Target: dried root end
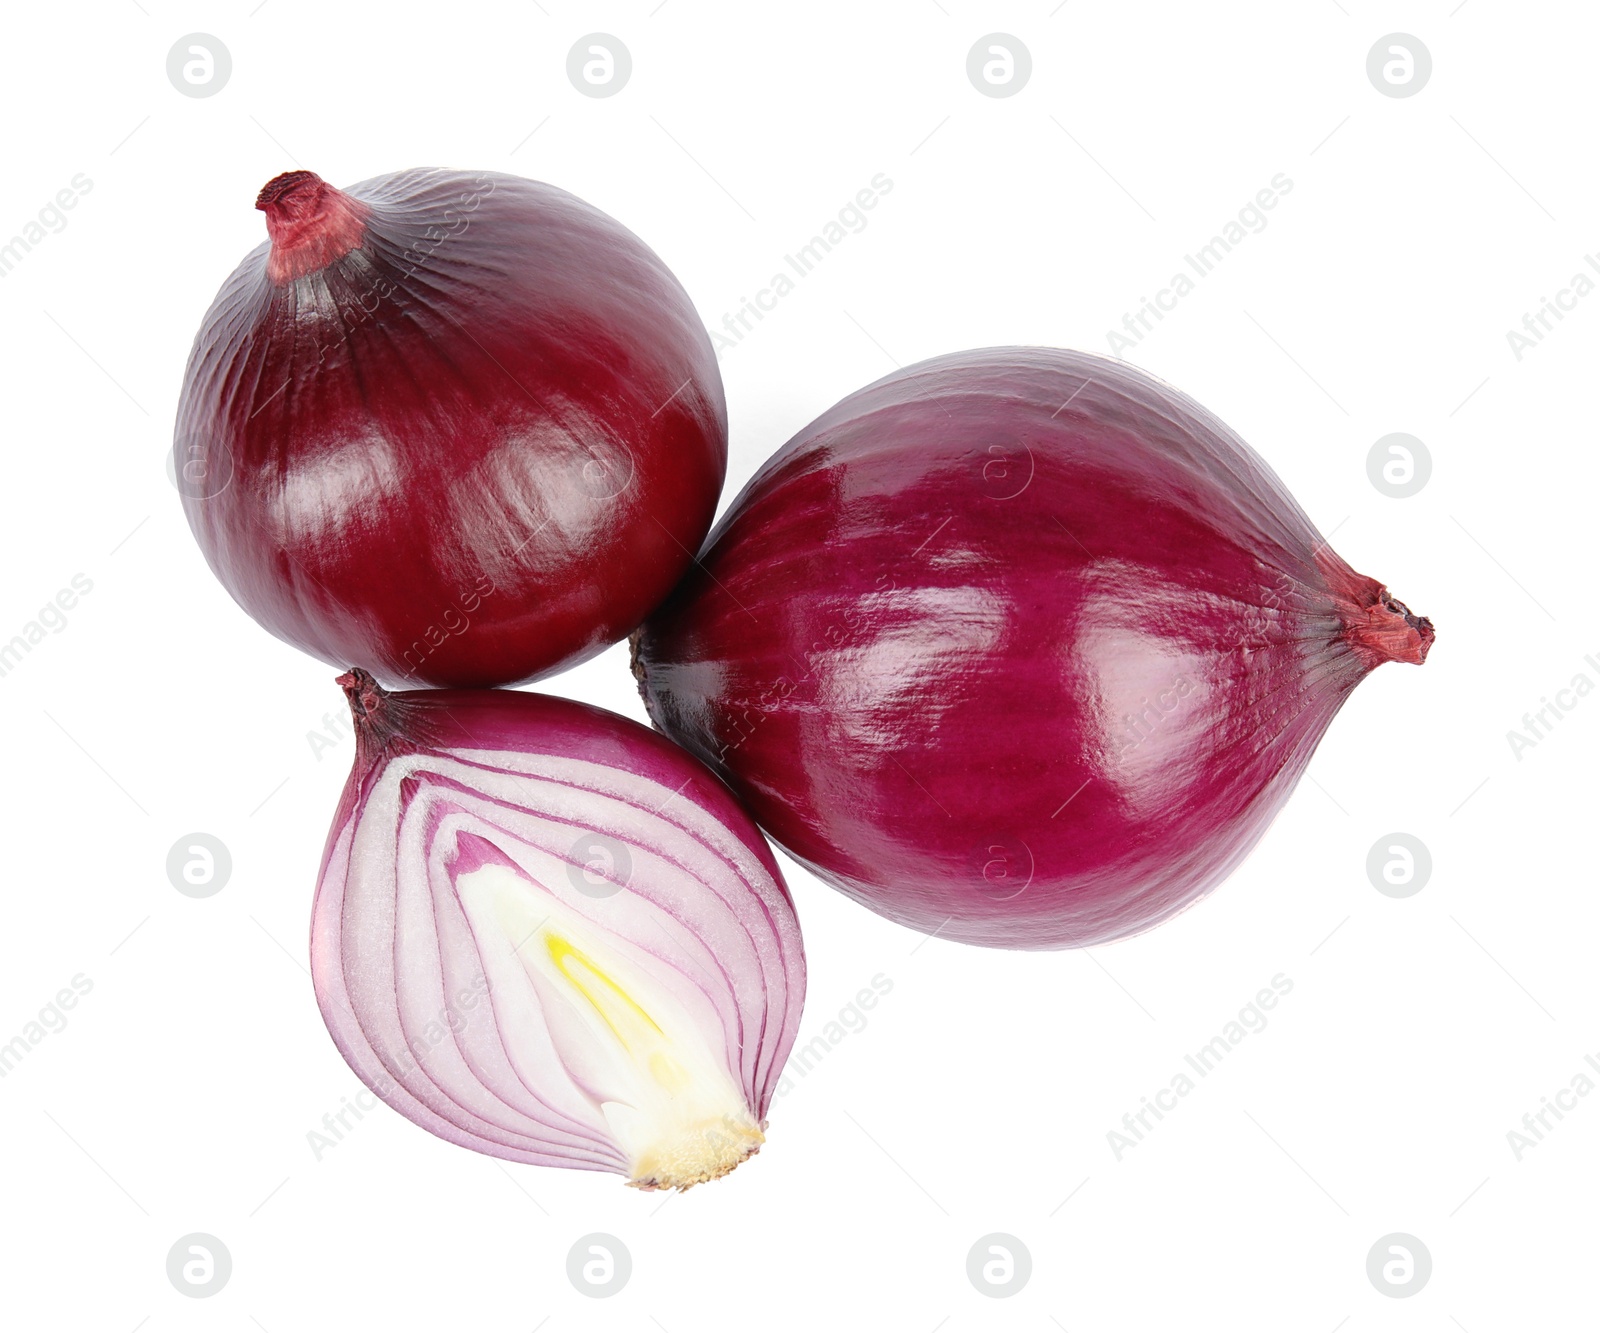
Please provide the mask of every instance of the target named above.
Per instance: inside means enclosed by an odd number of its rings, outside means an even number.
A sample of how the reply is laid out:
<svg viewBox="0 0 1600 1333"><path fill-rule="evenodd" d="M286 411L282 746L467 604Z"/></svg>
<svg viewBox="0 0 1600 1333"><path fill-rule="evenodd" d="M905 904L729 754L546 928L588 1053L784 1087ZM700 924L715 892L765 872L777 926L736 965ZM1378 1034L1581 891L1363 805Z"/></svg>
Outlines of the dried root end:
<svg viewBox="0 0 1600 1333"><path fill-rule="evenodd" d="M635 1166L634 1176L627 1183L632 1187L644 1190L671 1189L683 1190L724 1176L757 1152L766 1140L761 1128L749 1123L735 1123L724 1120L698 1126L671 1142L647 1153Z"/></svg>

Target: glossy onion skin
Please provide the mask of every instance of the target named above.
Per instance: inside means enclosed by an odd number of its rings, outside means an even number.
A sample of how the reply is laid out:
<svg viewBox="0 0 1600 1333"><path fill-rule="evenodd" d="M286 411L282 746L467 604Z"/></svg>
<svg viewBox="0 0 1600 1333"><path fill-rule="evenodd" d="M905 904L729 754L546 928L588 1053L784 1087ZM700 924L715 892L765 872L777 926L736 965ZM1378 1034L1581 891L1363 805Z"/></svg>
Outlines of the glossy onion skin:
<svg viewBox="0 0 1600 1333"><path fill-rule="evenodd" d="M559 188L500 174L414 170L376 178L344 191L365 222L360 245L320 269L276 282L268 273L272 244L253 250L222 288L199 331L182 388L175 443L187 516L212 570L244 609L277 636L332 664L360 663L386 684L476 687L536 680L587 658L628 633L671 589L710 525L726 469L726 410L714 353L690 299L659 258L618 222Z"/></svg>
<svg viewBox="0 0 1600 1333"><path fill-rule="evenodd" d="M637 723L576 701L524 692L432 690L383 694L363 672L341 678L356 717L357 754L325 850L313 912L310 958L318 1003L334 1043L363 1082L406 1118L453 1144L527 1164L627 1173L628 1162L607 1131L600 1089L552 1055L553 1016L532 1011L503 944L477 926L457 889L459 874L482 862L579 864L573 838L599 831L632 851L627 885L609 896L589 896L562 872L531 884L548 911L577 916L671 974L708 1026L754 1121L762 1122L798 1030L806 982L804 950L791 898L769 846L724 785L682 749Z"/></svg>
<svg viewBox="0 0 1600 1333"><path fill-rule="evenodd" d="M850 396L799 433L760 470L710 538L699 565L635 638L635 671L653 720L727 778L771 836L821 877L881 914L919 931L982 945L1040 950L1094 944L1137 933L1173 915L1220 881L1249 851L1294 786L1331 718L1366 672L1383 660L1422 660L1433 629L1336 557L1267 466L1223 424L1181 393L1120 362L1056 349L1002 348L946 355L900 371Z"/></svg>

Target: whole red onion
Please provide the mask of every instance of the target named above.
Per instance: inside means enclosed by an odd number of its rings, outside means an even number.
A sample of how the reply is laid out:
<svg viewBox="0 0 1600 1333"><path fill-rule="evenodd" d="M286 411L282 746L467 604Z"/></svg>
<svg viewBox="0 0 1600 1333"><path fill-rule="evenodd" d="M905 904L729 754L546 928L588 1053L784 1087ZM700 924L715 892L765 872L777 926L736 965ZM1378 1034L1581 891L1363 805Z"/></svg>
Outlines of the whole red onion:
<svg viewBox="0 0 1600 1333"><path fill-rule="evenodd" d="M1423 662L1434 629L1333 553L1270 469L1235 434L1186 396L1123 363L1063 350L1001 348L939 356L850 395L796 436L762 468L723 520L683 585L635 637L635 671L654 721L722 773L778 842L827 881L887 917L922 931L981 945L1040 949L1092 944L1134 934L1169 917L1222 880L1248 852L1292 790L1329 721L1364 675L1383 661Z"/></svg>
<svg viewBox="0 0 1600 1333"><path fill-rule="evenodd" d="M340 677L354 715L357 757L330 834L314 907L311 953L317 999L335 1044L361 1079L400 1114L452 1143L524 1163L618 1172L642 1188L685 1187L723 1175L760 1147L767 1108L797 1031L805 985L804 953L793 906L771 853L755 826L717 779L681 749L632 721L568 700L520 692L431 690L388 694L364 671Z"/></svg>
<svg viewBox="0 0 1600 1333"><path fill-rule="evenodd" d="M196 337L179 404L174 457L187 516L209 564L233 597L271 633L330 663L360 662L385 682L478 687L536 679L579 661L627 634L673 586L710 524L726 468L726 417L721 382L709 340L687 294L659 259L620 223L555 187L500 174L413 170L376 178L341 192L306 170L274 178L258 196L271 241L251 252L219 292Z"/></svg>

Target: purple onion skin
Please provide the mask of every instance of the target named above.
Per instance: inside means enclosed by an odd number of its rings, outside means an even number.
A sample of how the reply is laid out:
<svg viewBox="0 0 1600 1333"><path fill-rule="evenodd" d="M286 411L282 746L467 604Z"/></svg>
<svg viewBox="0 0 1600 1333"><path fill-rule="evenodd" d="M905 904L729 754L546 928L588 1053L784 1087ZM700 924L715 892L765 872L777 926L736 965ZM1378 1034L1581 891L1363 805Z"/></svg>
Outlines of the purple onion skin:
<svg viewBox="0 0 1600 1333"><path fill-rule="evenodd" d="M1291 792L1330 720L1365 674L1384 660L1423 661L1434 629L1336 556L1267 465L1222 423L1180 392L1123 363L1065 350L999 348L942 355L855 392L800 432L760 470L709 539L697 568L635 637L635 671L653 721L726 777L775 840L823 879L889 919L939 937L1000 948L1049 949L1097 944L1142 932L1196 901L1241 862Z"/></svg>
<svg viewBox="0 0 1600 1333"><path fill-rule="evenodd" d="M726 406L712 346L687 294L659 258L618 222L558 188L502 174L414 170L376 178L339 192L309 172L288 173L261 191L272 241L251 252L219 292L199 331L184 380L175 438L186 515L210 566L236 601L272 634L331 664L361 663L386 684L480 687L539 679L585 659L624 636L671 590L711 523L726 468Z"/></svg>

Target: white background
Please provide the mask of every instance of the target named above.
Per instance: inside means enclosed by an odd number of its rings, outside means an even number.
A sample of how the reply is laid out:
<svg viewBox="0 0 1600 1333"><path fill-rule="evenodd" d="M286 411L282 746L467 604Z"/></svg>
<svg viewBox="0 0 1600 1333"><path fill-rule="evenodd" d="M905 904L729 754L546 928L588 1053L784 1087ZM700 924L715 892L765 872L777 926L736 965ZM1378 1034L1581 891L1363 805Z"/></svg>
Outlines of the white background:
<svg viewBox="0 0 1600 1333"><path fill-rule="evenodd" d="M0 234L22 229L79 172L93 190L0 281L6 440L0 641L81 573L94 589L0 684L6 750L0 1044L15 1036L80 972L94 988L0 1083L0 1324L48 1330L735 1329L1509 1329L1592 1326L1600 1094L1587 1097L1518 1161L1506 1136L1600 1052L1592 751L1600 699L1591 695L1519 761L1506 733L1580 671L1596 680L1593 385L1600 297L1585 300L1519 362L1505 335L1600 248L1593 147L1596 12L1580 5L1329 0L1243 4L941 3L368 5L104 0L78 6L8 6L0 70L7 126ZM619 217L662 255L715 326L880 172L893 191L722 363L733 422L729 498L767 454L840 396L894 368L943 351L1013 341L1106 351L1106 335L1280 172L1294 190L1129 356L1206 404L1263 452L1343 555L1438 625L1431 661L1379 670L1335 721L1300 789L1250 861L1206 902L1148 936L1087 954L1015 955L924 943L790 868L812 967L803 1044L880 972L894 987L869 1020L774 1104L768 1148L725 1181L675 1197L630 1192L614 1177L507 1166L440 1142L382 1107L317 1162L306 1135L360 1087L322 1031L304 964L318 854L353 747L315 754L307 736L343 707L331 670L259 631L210 578L163 469L192 331L220 283L264 233L252 197L269 176L300 165L341 184L420 164L505 170L553 181ZM1294 987L1258 1031L1119 1162L1106 1136L1280 972ZM634 1257L630 1284L610 1300L586 1299L566 1279L567 1250L589 1231L618 1236ZM580 97L564 73L568 48L596 30L628 45L634 73L616 97ZM1367 480L1367 450L1394 430L1426 442L1434 475L1415 498L1388 499ZM169 847L198 830L227 844L234 872L215 898L180 897L164 871ZM211 1299L180 1295L164 1271L172 1242L199 1230L226 1242L234 1275ZM1398 30L1428 45L1434 73L1416 97L1380 96L1364 71L1373 42ZM968 1282L966 1253L987 1232L1018 1236L1034 1256L1027 1288L996 1301ZM965 75L968 49L995 30L1027 44L1033 77L1015 97L981 97ZM1395 830L1426 842L1434 873L1415 897L1382 897L1366 877L1368 849ZM185 98L166 79L168 48L193 31L222 39L234 72L215 97ZM1433 1278L1408 1300L1382 1295L1365 1275L1372 1243L1397 1230L1426 1243ZM643 718L619 648L549 687Z"/></svg>

